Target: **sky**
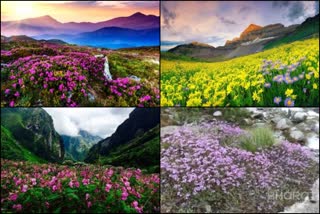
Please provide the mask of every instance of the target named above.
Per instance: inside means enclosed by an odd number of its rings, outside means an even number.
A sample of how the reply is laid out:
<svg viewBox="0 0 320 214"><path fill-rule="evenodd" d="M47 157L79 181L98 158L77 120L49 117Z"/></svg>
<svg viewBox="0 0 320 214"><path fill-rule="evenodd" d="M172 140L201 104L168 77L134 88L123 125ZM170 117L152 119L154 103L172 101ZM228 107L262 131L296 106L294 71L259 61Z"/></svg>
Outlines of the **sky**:
<svg viewBox="0 0 320 214"><path fill-rule="evenodd" d="M53 119L55 129L60 135L77 136L80 130L84 130L88 132L93 135L98 136L105 138L109 136L114 133L117 127L128 118L130 113L135 109L133 108L43 108Z"/></svg>
<svg viewBox="0 0 320 214"><path fill-rule="evenodd" d="M206 1L198 1L180 2L176 1L168 2L161 2L161 50L166 50L175 47L176 45L188 43L195 41L209 44L213 46L223 46L225 42L239 36L244 29L251 24L255 24L263 26L271 24L280 23L284 24L285 26L302 23L308 17L313 16L319 13L319 1L277 1L258 1L254 2L244 1L216 1L212 2Z"/></svg>
<svg viewBox="0 0 320 214"><path fill-rule="evenodd" d="M129 16L137 12L141 12L147 15L155 15L159 16L159 1L1 1L1 21L6 21L19 20L27 18L32 18L47 15L49 15L58 21L63 23L68 22L94 22L105 21L116 17Z"/></svg>

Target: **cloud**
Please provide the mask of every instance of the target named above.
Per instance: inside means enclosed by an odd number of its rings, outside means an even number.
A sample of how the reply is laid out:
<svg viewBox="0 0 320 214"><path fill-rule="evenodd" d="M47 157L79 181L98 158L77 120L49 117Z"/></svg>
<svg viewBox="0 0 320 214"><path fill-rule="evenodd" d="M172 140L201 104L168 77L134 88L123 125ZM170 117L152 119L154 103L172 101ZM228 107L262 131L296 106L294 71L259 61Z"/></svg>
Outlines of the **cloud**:
<svg viewBox="0 0 320 214"><path fill-rule="evenodd" d="M178 1L163 1L161 4L161 40L168 41L173 41L180 44L190 41L196 41L210 44L216 47L224 45L226 41L239 36L244 29L251 24L263 26L278 23L288 26L294 24L301 24L307 17L314 16L316 12L315 6L316 2L308 1L296 2L286 1L277 2L263 1L186 1L182 2ZM166 46L160 48L163 50L171 48L176 44L169 44L161 43Z"/></svg>
<svg viewBox="0 0 320 214"><path fill-rule="evenodd" d="M280 8L284 7L288 7L290 3L290 1L273 1L272 4L273 7L275 8L279 7Z"/></svg>
<svg viewBox="0 0 320 214"><path fill-rule="evenodd" d="M315 8L315 14L318 14L319 12L319 1L315 1L315 6L314 4Z"/></svg>
<svg viewBox="0 0 320 214"><path fill-rule="evenodd" d="M302 2L292 2L292 3L289 9L288 17L290 21L293 21L301 17L302 16L304 16L304 6Z"/></svg>
<svg viewBox="0 0 320 214"><path fill-rule="evenodd" d="M84 130L88 132L93 135L97 135L103 138L110 136L123 121L128 118L130 112L133 111L133 108L44 108L52 118L54 123L54 126L57 132L62 135L77 136L80 130Z"/></svg>
<svg viewBox="0 0 320 214"><path fill-rule="evenodd" d="M166 28L170 28L171 24L172 22L173 24L175 17L176 19L176 13L169 10L165 4L162 4L161 9L161 15L163 19L164 25L163 27Z"/></svg>
<svg viewBox="0 0 320 214"><path fill-rule="evenodd" d="M239 13L246 13L250 11L251 9L252 8L246 5L242 6L239 8Z"/></svg>
<svg viewBox="0 0 320 214"><path fill-rule="evenodd" d="M222 16L217 16L220 21L225 24L232 25L236 25L237 23L236 22L229 19L225 18Z"/></svg>

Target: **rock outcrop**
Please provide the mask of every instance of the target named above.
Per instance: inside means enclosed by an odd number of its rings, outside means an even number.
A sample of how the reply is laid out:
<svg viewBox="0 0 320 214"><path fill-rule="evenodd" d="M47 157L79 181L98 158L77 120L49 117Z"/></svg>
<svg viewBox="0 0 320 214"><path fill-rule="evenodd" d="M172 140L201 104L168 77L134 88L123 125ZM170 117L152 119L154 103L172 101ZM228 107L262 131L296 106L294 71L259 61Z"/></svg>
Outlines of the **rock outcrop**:
<svg viewBox="0 0 320 214"><path fill-rule="evenodd" d="M160 112L159 108L137 108L129 114L129 118L122 123L111 136L99 142L91 148L85 161L88 162L92 162L96 161L99 156L107 156L112 149L115 149L120 146L128 143L134 139L145 134L148 131L160 124L160 117L159 119Z"/></svg>
<svg viewBox="0 0 320 214"><path fill-rule="evenodd" d="M46 160L54 162L58 162L63 160L65 151L62 138L55 130L53 125L53 121L50 115L44 110L40 108L1 108L1 125L11 132L12 135L17 142L32 153Z"/></svg>

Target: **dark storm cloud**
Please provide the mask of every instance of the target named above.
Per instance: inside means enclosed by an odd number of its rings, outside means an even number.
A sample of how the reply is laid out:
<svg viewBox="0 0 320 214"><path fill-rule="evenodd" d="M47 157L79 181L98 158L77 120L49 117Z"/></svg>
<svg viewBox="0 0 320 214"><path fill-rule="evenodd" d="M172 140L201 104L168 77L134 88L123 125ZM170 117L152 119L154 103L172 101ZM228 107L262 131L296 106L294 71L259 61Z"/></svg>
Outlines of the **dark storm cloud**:
<svg viewBox="0 0 320 214"><path fill-rule="evenodd" d="M225 18L221 16L217 16L217 17L222 23L230 25L236 25L237 23L236 22L229 19Z"/></svg>
<svg viewBox="0 0 320 214"><path fill-rule="evenodd" d="M281 8L284 7L288 7L289 6L291 2L289 1L273 1L272 3L272 7L277 8L277 7Z"/></svg>
<svg viewBox="0 0 320 214"><path fill-rule="evenodd" d="M239 9L239 13L246 13L252 10L251 9L249 6L243 5L245 6L241 6Z"/></svg>
<svg viewBox="0 0 320 214"><path fill-rule="evenodd" d="M304 6L302 2L292 2L290 7L289 8L288 17L290 21L293 21L301 17L302 16L304 16L305 12L304 10Z"/></svg>
<svg viewBox="0 0 320 214"><path fill-rule="evenodd" d="M175 12L169 10L165 4L162 4L161 9L161 14L163 18L164 22L164 27L170 28L171 27L171 23L173 22L176 17L176 16Z"/></svg>

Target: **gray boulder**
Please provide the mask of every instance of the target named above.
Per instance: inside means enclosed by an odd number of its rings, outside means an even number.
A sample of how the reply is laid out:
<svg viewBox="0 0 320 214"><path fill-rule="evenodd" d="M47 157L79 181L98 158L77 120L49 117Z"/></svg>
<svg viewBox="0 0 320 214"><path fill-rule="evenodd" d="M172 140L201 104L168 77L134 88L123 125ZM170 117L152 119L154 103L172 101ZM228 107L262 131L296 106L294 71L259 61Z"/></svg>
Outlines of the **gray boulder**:
<svg viewBox="0 0 320 214"><path fill-rule="evenodd" d="M297 112L293 115L292 120L292 121L296 123L300 123L304 121L305 121L305 120L307 117L308 116L306 112Z"/></svg>
<svg viewBox="0 0 320 214"><path fill-rule="evenodd" d="M279 121L278 122L276 126L276 129L283 130L288 129L292 126L292 122L289 120L285 118L284 118Z"/></svg>

